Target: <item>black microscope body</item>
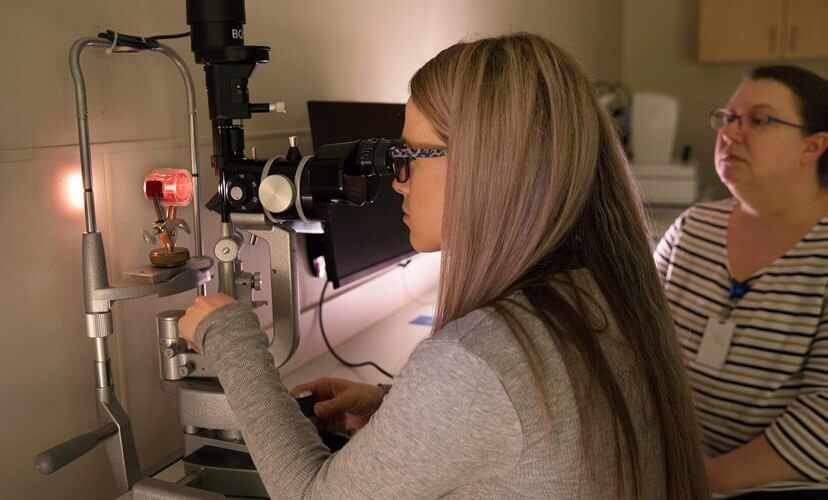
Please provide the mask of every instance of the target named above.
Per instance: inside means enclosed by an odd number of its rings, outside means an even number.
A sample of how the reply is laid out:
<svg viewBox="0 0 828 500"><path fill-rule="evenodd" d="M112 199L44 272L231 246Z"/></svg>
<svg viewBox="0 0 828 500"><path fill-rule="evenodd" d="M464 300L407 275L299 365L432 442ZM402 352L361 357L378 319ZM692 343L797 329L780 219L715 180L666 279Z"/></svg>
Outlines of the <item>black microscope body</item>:
<svg viewBox="0 0 828 500"><path fill-rule="evenodd" d="M245 45L243 27L246 22L244 0L187 0L187 22L191 28L191 43L196 62L204 66L213 144L212 165L220 179L218 196L211 205L219 209L224 223L233 212L260 213L264 211L258 192L268 160L246 158L243 120L250 119L254 113L277 111L280 106L266 103L250 103L248 84L258 64L269 62L269 47ZM359 206L374 200L381 186L380 176L393 175L387 149L399 142L385 139L367 139L353 142L324 145L312 157L304 159L296 146L292 144L285 156L270 160L267 175L282 175L294 182L295 202L292 207L272 216L281 220L327 220L329 203L343 203Z"/></svg>

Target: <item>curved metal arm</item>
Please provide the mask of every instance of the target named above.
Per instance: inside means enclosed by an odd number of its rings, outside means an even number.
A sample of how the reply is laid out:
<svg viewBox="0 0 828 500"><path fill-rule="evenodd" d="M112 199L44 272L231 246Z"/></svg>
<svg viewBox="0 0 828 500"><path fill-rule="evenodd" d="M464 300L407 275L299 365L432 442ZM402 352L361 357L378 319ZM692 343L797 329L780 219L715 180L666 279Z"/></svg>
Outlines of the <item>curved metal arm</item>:
<svg viewBox="0 0 828 500"><path fill-rule="evenodd" d="M96 224L92 179L90 147L88 124L88 112L85 85L80 64L80 53L87 47L93 46L98 47L105 47L111 45L108 41L97 38L83 38L76 41L70 50L69 59L70 71L74 81L78 127L84 195L87 233L96 232Z"/></svg>
<svg viewBox="0 0 828 500"><path fill-rule="evenodd" d="M96 232L96 217L94 204L89 132L88 127L88 109L85 84L80 63L81 52L88 47L108 48L113 44L108 40L100 38L83 38L76 41L71 48L69 56L70 70L74 81L80 150L85 202L86 228L87 233ZM195 252L196 257L203 256L203 243L200 220L199 157L197 142L197 112L194 87L191 75L187 66L178 54L168 46L161 44L148 52L161 53L173 61L180 73L185 85L189 115L189 139L191 170L194 186L193 213L193 225ZM202 296L205 288L203 284L198 290Z"/></svg>

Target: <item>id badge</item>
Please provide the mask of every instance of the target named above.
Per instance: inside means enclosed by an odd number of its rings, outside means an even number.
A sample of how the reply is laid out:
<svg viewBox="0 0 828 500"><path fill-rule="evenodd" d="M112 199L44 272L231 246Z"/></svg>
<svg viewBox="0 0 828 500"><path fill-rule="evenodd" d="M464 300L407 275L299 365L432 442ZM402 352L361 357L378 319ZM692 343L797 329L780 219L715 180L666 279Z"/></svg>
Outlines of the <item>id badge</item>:
<svg viewBox="0 0 828 500"><path fill-rule="evenodd" d="M724 319L712 317L708 320L696 357L696 361L712 368L721 369L724 364L736 326L735 322L729 319Z"/></svg>

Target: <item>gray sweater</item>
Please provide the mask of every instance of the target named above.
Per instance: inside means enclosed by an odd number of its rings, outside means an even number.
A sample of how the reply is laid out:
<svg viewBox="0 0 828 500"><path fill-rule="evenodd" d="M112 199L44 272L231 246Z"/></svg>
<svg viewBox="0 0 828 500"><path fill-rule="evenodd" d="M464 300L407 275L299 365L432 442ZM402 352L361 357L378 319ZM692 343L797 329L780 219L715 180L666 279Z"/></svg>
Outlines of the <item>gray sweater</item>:
<svg viewBox="0 0 828 500"><path fill-rule="evenodd" d="M520 347L504 320L489 311L477 310L445 327L417 347L369 423L339 452L332 454L322 443L313 424L304 417L282 383L254 313L239 302L214 310L199 325L195 338L215 367L266 489L273 498L427 498L444 497L477 498L606 498L615 496L615 465L609 418L601 404L590 409L592 445L585 456L582 452L581 432L572 385L558 352L541 323L529 314L519 318L542 353L553 394L546 395L553 403L547 433L529 368ZM635 366L630 366L631 354L610 321L610 329L601 334L601 345L622 388L636 429L643 472L644 498L664 498L665 478L659 428L651 415L651 402L642 387L643 377ZM599 293L590 279L577 272L578 279L595 294ZM633 475L625 465L624 478L629 493ZM595 307L606 311L606 303L597 299Z"/></svg>

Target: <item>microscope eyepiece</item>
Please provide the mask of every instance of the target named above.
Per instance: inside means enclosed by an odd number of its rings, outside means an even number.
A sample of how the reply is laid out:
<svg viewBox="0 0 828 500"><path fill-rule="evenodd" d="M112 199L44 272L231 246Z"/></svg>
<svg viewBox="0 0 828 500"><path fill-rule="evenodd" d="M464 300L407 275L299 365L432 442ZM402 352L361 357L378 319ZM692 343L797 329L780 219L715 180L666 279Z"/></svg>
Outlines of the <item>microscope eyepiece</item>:
<svg viewBox="0 0 828 500"><path fill-rule="evenodd" d="M389 149L402 145L401 141L388 139L372 138L343 143L330 144L320 147L313 159L308 165L308 188L315 202L320 203L342 203L359 206L375 200L381 186L381 177L394 175L393 161Z"/></svg>
<svg viewBox="0 0 828 500"><path fill-rule="evenodd" d="M393 147L402 147L403 143L399 140L381 139L365 139L357 142L357 161L359 168L357 175L394 175L394 163L389 150Z"/></svg>

